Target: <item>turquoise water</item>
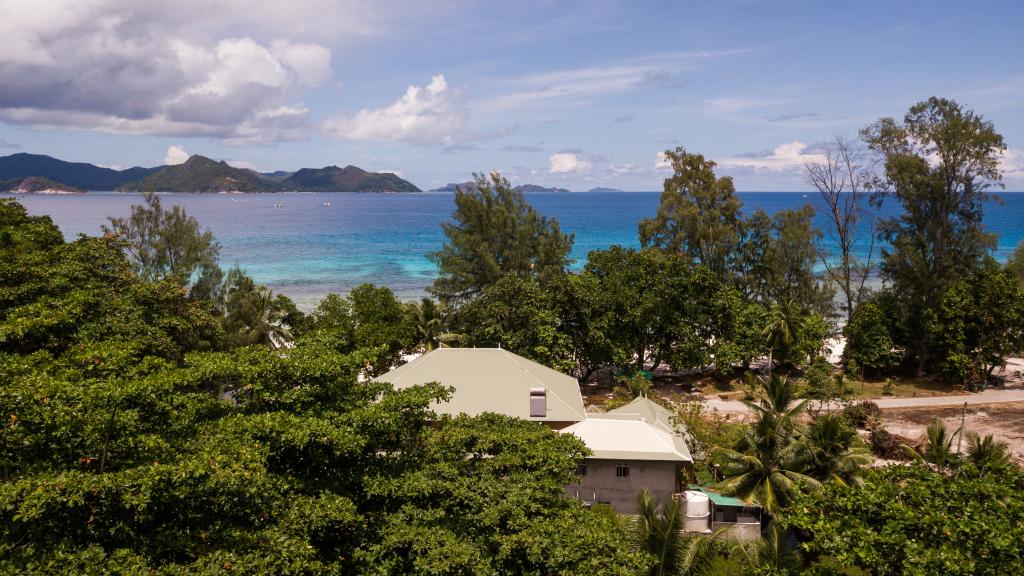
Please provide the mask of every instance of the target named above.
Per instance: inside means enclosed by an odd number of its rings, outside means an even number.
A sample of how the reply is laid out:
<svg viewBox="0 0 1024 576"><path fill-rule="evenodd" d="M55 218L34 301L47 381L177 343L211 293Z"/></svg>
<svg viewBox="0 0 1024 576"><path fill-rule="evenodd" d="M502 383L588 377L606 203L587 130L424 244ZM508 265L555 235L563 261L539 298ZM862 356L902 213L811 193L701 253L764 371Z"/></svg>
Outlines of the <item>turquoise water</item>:
<svg viewBox="0 0 1024 576"><path fill-rule="evenodd" d="M444 239L440 224L450 217L455 205L451 194L284 193L280 194L161 194L163 205L180 205L214 233L222 245L222 265L239 264L258 281L288 295L307 308L329 292L343 293L364 281L390 286L401 298L418 298L433 279L437 271L426 255L440 247ZM578 268L590 251L615 244L638 246L637 227L640 220L657 212L658 192L624 193L527 193L527 200L541 212L559 219L563 231L575 234L573 253ZM18 195L31 214L49 214L69 239L81 233L96 235L109 216L127 216L131 205L141 203L139 194L90 193L75 195ZM986 207L985 225L1000 236L997 258L1005 259L1024 235L1024 194L1003 194L1004 202ZM819 209L822 205L816 194L788 193L739 193L747 213L762 207L770 212L810 203ZM827 229L827 219L820 208L816 217L819 228ZM882 212L892 213L891 202Z"/></svg>

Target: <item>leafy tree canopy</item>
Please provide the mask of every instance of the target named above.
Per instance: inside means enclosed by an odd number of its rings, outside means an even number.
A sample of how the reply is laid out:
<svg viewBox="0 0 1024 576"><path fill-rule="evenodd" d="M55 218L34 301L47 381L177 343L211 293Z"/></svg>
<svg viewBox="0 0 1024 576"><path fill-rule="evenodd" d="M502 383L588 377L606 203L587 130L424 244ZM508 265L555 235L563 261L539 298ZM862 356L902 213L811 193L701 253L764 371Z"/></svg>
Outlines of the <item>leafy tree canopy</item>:
<svg viewBox="0 0 1024 576"><path fill-rule="evenodd" d="M995 237L984 230L982 219L986 190L1001 183L999 160L1006 143L989 121L954 101L934 97L911 107L902 123L890 118L882 118L861 132L870 147L885 159L884 181L878 186L896 200L902 209L899 215L880 220L879 233L888 245L882 249L881 272L892 288L906 322L907 342L900 342L917 361L919 374L933 362L929 350L928 314L935 312L941 297L947 289L981 263L995 245Z"/></svg>
<svg viewBox="0 0 1024 576"><path fill-rule="evenodd" d="M890 320L879 305L870 300L859 306L844 328L846 343L844 354L847 362L854 362L863 369L874 370L884 370L895 366L899 360L899 353L896 349L890 330Z"/></svg>
<svg viewBox="0 0 1024 576"><path fill-rule="evenodd" d="M1024 535L1024 527L1019 520L1024 514L1024 499L1021 495L1024 481L1019 472L1011 471L995 476L979 477L967 474L948 476L918 464L907 466L892 466L867 472L863 485L847 487L836 484L800 499L789 511L784 522L809 534L811 539L802 545L809 553L830 555L842 565L859 567L869 573L881 576L929 574L974 575L1000 575L1024 564L1024 555L1019 544Z"/></svg>
<svg viewBox="0 0 1024 576"><path fill-rule="evenodd" d="M431 259L439 265L439 275L431 290L444 301L462 302L472 298L506 274L535 278L544 283L562 274L571 261L569 256L574 236L562 234L557 220L541 215L526 202L522 193L511 186L507 179L495 172L488 176L475 174L476 187L461 188L455 192L456 209L453 215L454 221L442 224L447 240L440 251L431 254Z"/></svg>
<svg viewBox="0 0 1024 576"><path fill-rule="evenodd" d="M0 237L10 242L0 242L0 365L7 354L31 355L42 363L36 370L68 371L68 377L102 376L149 369L149 362L177 362L188 351L216 336L217 326L209 315L186 299L180 285L169 279L158 282L144 282L137 277L123 252L123 242L112 238L81 238L68 244L49 218L29 217L21 205L12 201L0 201Z"/></svg>
<svg viewBox="0 0 1024 576"><path fill-rule="evenodd" d="M664 159L672 165L673 175L665 179L658 210L655 218L642 220L639 226L641 245L653 246L666 251L687 256L695 262L703 265L724 279L731 277L742 238L742 226L741 201L736 197L732 178L727 176L717 177L714 172L715 162L681 148L664 152Z"/></svg>
<svg viewBox="0 0 1024 576"><path fill-rule="evenodd" d="M188 283L196 269L215 266L219 256L220 246L209 230L201 231L197 220L187 215L183 208L174 205L170 210L163 209L160 199L155 193L144 194L145 206L133 205L129 218L110 218L110 226L103 226L105 232L125 240L127 250L137 271L144 279L155 280L170 276L176 277L181 283Z"/></svg>
<svg viewBox="0 0 1024 576"><path fill-rule="evenodd" d="M984 265L952 285L942 297L937 310L930 316L929 329L940 368L945 374L971 386L978 382L985 382L996 368L1006 362L1006 358L1024 348L1024 291L1014 274L990 259Z"/></svg>

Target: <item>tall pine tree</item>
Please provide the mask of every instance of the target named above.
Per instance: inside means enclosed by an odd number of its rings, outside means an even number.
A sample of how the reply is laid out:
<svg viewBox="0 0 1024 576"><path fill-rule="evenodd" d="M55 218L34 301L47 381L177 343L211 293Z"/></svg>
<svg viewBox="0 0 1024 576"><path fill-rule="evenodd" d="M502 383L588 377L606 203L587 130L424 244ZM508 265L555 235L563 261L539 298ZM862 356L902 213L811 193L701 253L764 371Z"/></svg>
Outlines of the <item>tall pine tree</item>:
<svg viewBox="0 0 1024 576"><path fill-rule="evenodd" d="M429 254L439 268L439 275L431 291L445 302L467 302L506 274L537 278L542 284L563 273L571 261L569 256L574 236L562 234L557 220L541 215L527 203L522 193L496 171L487 176L475 174L475 185L457 190L455 194L456 209L453 215L455 221L442 224L447 240L440 251Z"/></svg>
<svg viewBox="0 0 1024 576"><path fill-rule="evenodd" d="M910 108L902 123L890 118L882 118L861 132L870 148L881 154L885 162L883 189L900 203L900 215L881 220L879 232L889 246L882 250L881 273L899 302L901 314L905 319L906 349L916 362L919 375L933 359L929 353L928 323L946 290L980 265L995 246L996 236L986 232L982 224L983 206L989 187L1002 184L998 160L1006 144L989 121L951 100L933 97Z"/></svg>

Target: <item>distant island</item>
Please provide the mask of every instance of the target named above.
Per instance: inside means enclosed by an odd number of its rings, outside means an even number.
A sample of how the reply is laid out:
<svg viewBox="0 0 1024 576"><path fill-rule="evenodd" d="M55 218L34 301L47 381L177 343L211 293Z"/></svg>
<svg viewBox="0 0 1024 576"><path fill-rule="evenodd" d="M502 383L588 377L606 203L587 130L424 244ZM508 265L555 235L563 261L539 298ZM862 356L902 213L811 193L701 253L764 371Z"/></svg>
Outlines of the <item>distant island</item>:
<svg viewBox="0 0 1024 576"><path fill-rule="evenodd" d="M349 191L372 192L420 192L420 188L392 173L372 173L354 166L350 165L343 168L336 166L330 166L319 169L303 168L285 179L280 183L288 189L300 191Z"/></svg>
<svg viewBox="0 0 1024 576"><path fill-rule="evenodd" d="M21 193L80 193L84 191L76 187L63 184L46 178L32 176L23 178L16 178L4 181L0 181L0 192Z"/></svg>
<svg viewBox="0 0 1024 576"><path fill-rule="evenodd" d="M295 172L281 171L262 173L247 169L234 167L224 162L197 155L192 156L182 164L149 168L135 167L123 170L116 170L85 163L71 163L44 155L18 153L0 158L0 191L35 192L79 192L90 190L133 192L142 191L207 193L230 192L280 192L284 191L315 192L420 192L418 187L394 174L369 172L355 166L314 168L304 168Z"/></svg>
<svg viewBox="0 0 1024 576"><path fill-rule="evenodd" d="M453 193L457 190L468 191L474 190L478 187L475 182L470 181L461 183L449 183L442 187L430 190L430 192L446 192ZM548 187L532 184L515 185L514 189L519 191L532 193L537 192L570 192L566 189L557 187Z"/></svg>
<svg viewBox="0 0 1024 576"><path fill-rule="evenodd" d="M0 181L33 177L45 178L56 183L83 190L114 190L128 183L142 179L163 169L164 166L149 168L134 167L124 170L115 170L86 163L76 163L68 162L44 155L21 153L17 153L8 156L0 157Z"/></svg>
<svg viewBox="0 0 1024 576"><path fill-rule="evenodd" d="M591 193L596 192L606 193L613 192L617 193L620 192L624 192L623 190L615 188L605 187L596 187L586 191Z"/></svg>

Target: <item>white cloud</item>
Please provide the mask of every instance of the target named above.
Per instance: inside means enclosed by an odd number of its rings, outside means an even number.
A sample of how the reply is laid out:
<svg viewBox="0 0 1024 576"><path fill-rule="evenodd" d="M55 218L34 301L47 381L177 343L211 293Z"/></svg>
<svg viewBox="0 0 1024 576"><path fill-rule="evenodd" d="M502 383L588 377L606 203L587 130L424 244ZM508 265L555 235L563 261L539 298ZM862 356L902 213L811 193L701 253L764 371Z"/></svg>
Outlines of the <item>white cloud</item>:
<svg viewBox="0 0 1024 576"><path fill-rule="evenodd" d="M495 98L481 104L481 108L493 112L533 105L539 102L558 99L585 98L590 96L620 92L634 88L660 69L650 64L625 66L594 67L556 71L519 77L510 81L519 89Z"/></svg>
<svg viewBox="0 0 1024 576"><path fill-rule="evenodd" d="M293 70L299 81L309 86L317 86L331 78L331 51L317 44L301 43L293 43L286 40L275 40L272 45L272 51L277 58Z"/></svg>
<svg viewBox="0 0 1024 576"><path fill-rule="evenodd" d="M232 159L225 159L225 161L228 165L236 168L247 169L255 171L257 170L256 166L252 163L248 161L244 160Z"/></svg>
<svg viewBox="0 0 1024 576"><path fill-rule="evenodd" d="M124 165L116 163L100 163L96 162L95 165L100 167L118 171L125 169Z"/></svg>
<svg viewBox="0 0 1024 576"><path fill-rule="evenodd" d="M554 153L549 158L549 171L553 173L577 173L584 172L590 169L592 165L590 162L581 158L576 153Z"/></svg>
<svg viewBox="0 0 1024 576"><path fill-rule="evenodd" d="M1000 169L1003 175L1004 180L1014 186L1019 186L1024 184L1024 149L1008 148L1000 154Z"/></svg>
<svg viewBox="0 0 1024 576"><path fill-rule="evenodd" d="M174 136L209 136L233 142L255 143L306 137L296 129L297 121L308 128L308 113L290 116L284 127L274 111L283 107L305 110L297 101L303 91L331 79L331 53L324 41L336 42L339 36L356 36L377 31L374 6L361 0L296 0L287 4L233 0L184 0L172 3L137 2L129 0L4 0L0 22L0 36L4 41L0 64L0 121L35 126L56 126L120 133L141 133ZM302 37L302 43L288 39Z"/></svg>
<svg viewBox="0 0 1024 576"><path fill-rule="evenodd" d="M706 100L705 103L711 111L721 114L730 114L755 108L759 108L779 103L762 98L743 96L736 97L722 97Z"/></svg>
<svg viewBox="0 0 1024 576"><path fill-rule="evenodd" d="M661 170L672 170L672 165L664 151L660 151L655 154L654 165L654 170L658 171Z"/></svg>
<svg viewBox="0 0 1024 576"><path fill-rule="evenodd" d="M439 74L432 77L431 82L425 87L410 85L403 96L388 106L376 109L363 109L351 115L338 115L328 118L324 123L324 130L330 134L350 140L369 141L399 141L420 144L453 144L463 135L466 113L460 104L460 90L449 87L444 76Z"/></svg>
<svg viewBox="0 0 1024 576"><path fill-rule="evenodd" d="M187 161L190 156L183 146L175 145L171 145L167 150L163 160L164 165L174 165L181 164Z"/></svg>
<svg viewBox="0 0 1024 576"><path fill-rule="evenodd" d="M716 159L717 163L724 168L748 168L761 171L776 172L784 172L803 169L807 162L824 162L824 157L820 152L808 150L809 146L799 141L793 141L778 146L769 152L756 153Z"/></svg>

